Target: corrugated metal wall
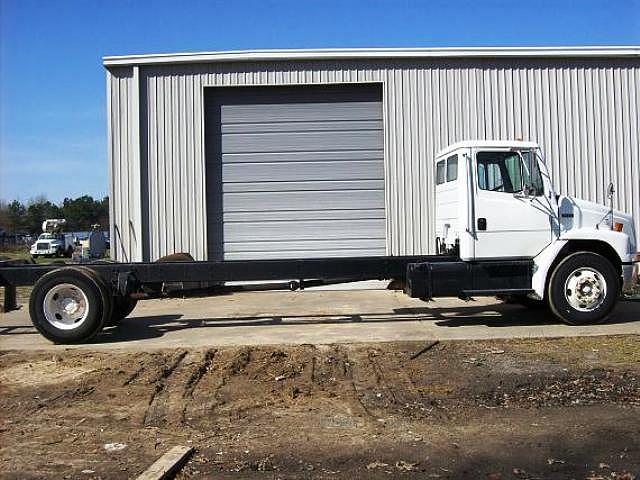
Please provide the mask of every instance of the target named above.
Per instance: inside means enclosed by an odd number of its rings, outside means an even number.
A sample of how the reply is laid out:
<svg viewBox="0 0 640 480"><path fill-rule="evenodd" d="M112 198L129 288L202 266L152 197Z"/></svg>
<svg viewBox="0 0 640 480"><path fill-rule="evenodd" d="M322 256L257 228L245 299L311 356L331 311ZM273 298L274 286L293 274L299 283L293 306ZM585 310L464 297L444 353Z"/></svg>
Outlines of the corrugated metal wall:
<svg viewBox="0 0 640 480"><path fill-rule="evenodd" d="M189 251L198 259L206 259L205 163L203 87L246 85L285 85L364 82L382 82L384 99L386 225L388 254L411 254L433 252L434 186L433 156L438 149L461 139L519 138L540 142L551 167L556 187L561 192L603 203L610 179L617 185L616 208L632 212L640 232L640 135L640 60L634 58L590 59L444 59L426 60L278 62L142 66L127 77L120 69L110 68L110 112L114 246L116 259L152 259L177 251ZM142 135L137 145L131 138L138 127L130 123L138 118L129 109L139 103L141 112L138 122ZM136 186L136 167L130 163L141 164L139 190ZM139 101L134 95L139 84Z"/></svg>
<svg viewBox="0 0 640 480"><path fill-rule="evenodd" d="M110 208L111 228L110 234L113 256L122 261L136 261L142 259L142 211L139 118L139 93L136 87L138 67L120 67L112 69L107 79L108 123L109 141Z"/></svg>

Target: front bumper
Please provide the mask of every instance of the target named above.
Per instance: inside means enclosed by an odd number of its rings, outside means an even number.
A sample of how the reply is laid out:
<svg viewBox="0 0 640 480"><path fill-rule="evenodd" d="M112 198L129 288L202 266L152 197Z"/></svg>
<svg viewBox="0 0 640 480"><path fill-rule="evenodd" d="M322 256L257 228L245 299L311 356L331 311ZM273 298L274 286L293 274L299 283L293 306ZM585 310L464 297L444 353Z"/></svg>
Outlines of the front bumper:
<svg viewBox="0 0 640 480"><path fill-rule="evenodd" d="M56 248L55 249L39 250L31 250L30 253L32 255L52 255L57 253L58 251L58 249Z"/></svg>

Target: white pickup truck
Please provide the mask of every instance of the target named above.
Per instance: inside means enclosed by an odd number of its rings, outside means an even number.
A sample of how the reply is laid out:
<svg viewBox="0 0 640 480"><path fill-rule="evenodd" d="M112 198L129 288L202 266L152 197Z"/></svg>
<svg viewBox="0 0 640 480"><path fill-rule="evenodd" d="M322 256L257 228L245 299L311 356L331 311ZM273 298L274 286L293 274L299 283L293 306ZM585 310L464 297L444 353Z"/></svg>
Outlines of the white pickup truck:
<svg viewBox="0 0 640 480"><path fill-rule="evenodd" d="M612 309L622 289L631 288L638 279L638 244L632 216L603 205L556 193L546 164L536 143L519 141L467 141L452 145L438 153L436 160L436 230L438 253L455 255L463 262L506 261L520 259L533 262L528 294L515 294L526 304L545 300L555 315L568 323L581 324L604 319Z"/></svg>
<svg viewBox="0 0 640 480"><path fill-rule="evenodd" d="M45 256L62 256L71 257L74 249L73 235L63 233L62 230L67 221L63 219L46 219L42 225L43 233L39 235L38 240L30 247L30 253L32 257Z"/></svg>

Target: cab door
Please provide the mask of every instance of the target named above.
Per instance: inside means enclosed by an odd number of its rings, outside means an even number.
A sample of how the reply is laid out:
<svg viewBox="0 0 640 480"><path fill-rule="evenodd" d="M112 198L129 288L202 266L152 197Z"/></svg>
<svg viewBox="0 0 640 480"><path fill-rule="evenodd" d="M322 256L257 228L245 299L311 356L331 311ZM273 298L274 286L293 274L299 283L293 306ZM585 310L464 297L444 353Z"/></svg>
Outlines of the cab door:
<svg viewBox="0 0 640 480"><path fill-rule="evenodd" d="M475 259L482 259L511 257L526 258L534 257L552 241L552 229L553 211L544 194L544 187L534 152L493 149L476 151L474 156L475 200Z"/></svg>

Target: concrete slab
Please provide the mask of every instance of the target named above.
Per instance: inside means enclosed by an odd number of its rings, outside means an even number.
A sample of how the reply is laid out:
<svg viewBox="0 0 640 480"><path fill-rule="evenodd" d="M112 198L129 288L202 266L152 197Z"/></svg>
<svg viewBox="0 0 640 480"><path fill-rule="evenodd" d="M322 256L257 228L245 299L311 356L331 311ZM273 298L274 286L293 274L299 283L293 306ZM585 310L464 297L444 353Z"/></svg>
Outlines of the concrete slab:
<svg viewBox="0 0 640 480"><path fill-rule="evenodd" d="M56 346L41 337L31 325L27 308L0 315L0 350L19 349L33 350L37 349L62 350L66 348L142 350L182 347L203 347L233 345L314 344L423 340L516 338L627 334L640 334L640 302L620 302L607 324L579 327L568 326L558 322L549 312L504 304L491 297L469 302L448 298L426 303L397 292L381 290L358 290L351 291L251 292L209 298L152 300L141 302L131 315L118 326L106 329L90 344L74 346Z"/></svg>

